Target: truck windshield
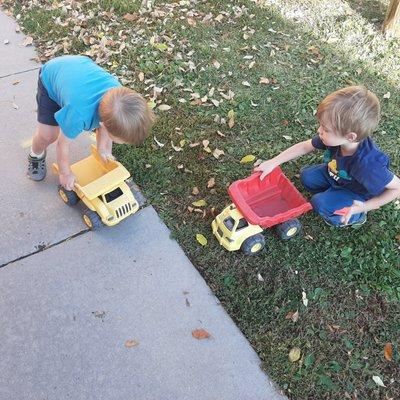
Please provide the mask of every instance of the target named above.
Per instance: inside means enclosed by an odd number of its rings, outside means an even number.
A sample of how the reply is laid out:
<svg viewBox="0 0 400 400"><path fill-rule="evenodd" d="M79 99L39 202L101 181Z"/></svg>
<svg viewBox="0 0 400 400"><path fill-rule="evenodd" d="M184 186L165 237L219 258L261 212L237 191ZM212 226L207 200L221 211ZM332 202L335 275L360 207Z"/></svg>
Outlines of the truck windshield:
<svg viewBox="0 0 400 400"><path fill-rule="evenodd" d="M232 230L235 224L235 220L231 217L227 217L223 222L227 229Z"/></svg>
<svg viewBox="0 0 400 400"><path fill-rule="evenodd" d="M105 200L107 203L111 202L119 197L124 193L122 191L119 187L104 195L105 199Z"/></svg>

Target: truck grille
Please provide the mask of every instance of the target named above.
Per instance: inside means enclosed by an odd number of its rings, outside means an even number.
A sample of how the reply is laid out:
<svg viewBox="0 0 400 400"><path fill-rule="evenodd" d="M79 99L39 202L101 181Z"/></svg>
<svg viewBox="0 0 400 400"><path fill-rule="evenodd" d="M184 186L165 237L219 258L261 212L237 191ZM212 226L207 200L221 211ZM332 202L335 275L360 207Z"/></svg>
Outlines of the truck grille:
<svg viewBox="0 0 400 400"><path fill-rule="evenodd" d="M132 209L132 205L129 203L126 204L122 206L117 209L116 210L116 214L117 218L123 218L126 214L130 213Z"/></svg>

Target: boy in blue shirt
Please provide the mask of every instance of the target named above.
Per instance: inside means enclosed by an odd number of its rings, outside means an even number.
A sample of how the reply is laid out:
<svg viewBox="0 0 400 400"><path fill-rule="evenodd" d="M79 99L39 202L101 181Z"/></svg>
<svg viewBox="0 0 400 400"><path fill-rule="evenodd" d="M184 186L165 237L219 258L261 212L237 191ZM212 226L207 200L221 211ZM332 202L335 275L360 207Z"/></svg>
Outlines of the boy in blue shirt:
<svg viewBox="0 0 400 400"><path fill-rule="evenodd" d="M37 130L32 140L32 145L28 160L28 176L35 181L43 180L46 174L46 150L49 145L57 140L57 161L60 171L60 184L68 190L73 190L75 178L70 169L69 156L70 142L84 130L89 131L97 129L96 138L98 151L104 159L112 157L112 143L126 143L136 145L141 144L147 136L155 117L143 97L132 90L121 86L118 80L87 57L81 56L62 56L49 61L43 65L39 73L37 98L38 108L38 125Z"/></svg>
<svg viewBox="0 0 400 400"><path fill-rule="evenodd" d="M324 220L328 225L335 226L358 225L363 224L366 220L366 213L371 210L379 208L400 196L400 180L389 168L389 157L377 147L370 136L377 127L380 115L380 108L379 101L376 96L365 88L360 86L351 86L335 91L329 95L319 104L316 115L320 125L317 131L318 135L313 138L294 145L275 157L262 163L255 170L261 172L260 179L262 179L280 164L311 152L317 149L325 150L322 164L302 168L300 177L304 186L315 195L310 199L314 209Z"/></svg>

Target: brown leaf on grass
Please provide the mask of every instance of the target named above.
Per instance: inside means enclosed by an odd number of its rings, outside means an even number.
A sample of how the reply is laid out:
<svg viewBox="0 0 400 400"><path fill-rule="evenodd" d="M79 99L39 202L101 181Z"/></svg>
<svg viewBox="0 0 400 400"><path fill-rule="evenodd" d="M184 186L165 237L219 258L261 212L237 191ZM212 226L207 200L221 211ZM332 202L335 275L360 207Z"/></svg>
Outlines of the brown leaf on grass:
<svg viewBox="0 0 400 400"><path fill-rule="evenodd" d="M192 192L193 195L195 195L199 194L199 189L197 187L193 187Z"/></svg>
<svg viewBox="0 0 400 400"><path fill-rule="evenodd" d="M270 80L269 79L265 77L261 77L259 83L262 84L269 84L270 82Z"/></svg>
<svg viewBox="0 0 400 400"><path fill-rule="evenodd" d="M197 23L195 19L191 18L187 18L187 21L188 25L193 26L191 27L196 27Z"/></svg>
<svg viewBox="0 0 400 400"><path fill-rule="evenodd" d="M393 347L391 343L386 343L384 347L384 356L387 361L391 361L392 360L393 352Z"/></svg>
<svg viewBox="0 0 400 400"><path fill-rule="evenodd" d="M286 120L282 120L281 123L283 126L288 126L289 125L289 121L285 119Z"/></svg>
<svg viewBox="0 0 400 400"><path fill-rule="evenodd" d="M400 241L400 234L399 234L395 236L395 238L399 243Z"/></svg>
<svg viewBox="0 0 400 400"><path fill-rule="evenodd" d="M214 187L215 185L215 179L216 178L212 177L208 180L207 187L208 189L209 187L209 189Z"/></svg>
<svg viewBox="0 0 400 400"><path fill-rule="evenodd" d="M126 348L131 348L135 347L139 345L139 342L135 341L137 340L130 339L131 340L126 340L124 345L125 345Z"/></svg>
<svg viewBox="0 0 400 400"><path fill-rule="evenodd" d="M137 20L139 17L139 15L135 13L126 13L123 17L124 20L130 22Z"/></svg>
<svg viewBox="0 0 400 400"><path fill-rule="evenodd" d="M217 159L219 159L220 156L225 154L224 151L217 148L213 151L213 156Z"/></svg>
<svg viewBox="0 0 400 400"><path fill-rule="evenodd" d="M203 339L207 339L211 337L211 336L206 330L202 329L198 329L193 331L192 332L192 336L197 339L199 340Z"/></svg>
<svg viewBox="0 0 400 400"><path fill-rule="evenodd" d="M297 309L295 312L291 311L289 311L285 317L285 319L290 319L294 322L297 322L299 318L299 313Z"/></svg>
<svg viewBox="0 0 400 400"><path fill-rule="evenodd" d="M138 75L139 81L142 82L144 81L145 77L143 72L140 72Z"/></svg>

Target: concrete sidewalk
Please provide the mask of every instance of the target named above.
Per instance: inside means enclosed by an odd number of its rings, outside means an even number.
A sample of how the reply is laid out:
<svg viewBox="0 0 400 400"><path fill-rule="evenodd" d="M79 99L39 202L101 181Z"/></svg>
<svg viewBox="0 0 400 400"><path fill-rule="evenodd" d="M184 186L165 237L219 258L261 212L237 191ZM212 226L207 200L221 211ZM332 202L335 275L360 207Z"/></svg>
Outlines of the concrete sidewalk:
<svg viewBox="0 0 400 400"><path fill-rule="evenodd" d="M147 207L119 225L96 232L88 232L81 220L79 210L65 206L58 197L56 189L57 179L49 173L45 181L36 184L25 177L27 152L35 124L35 97L38 67L32 60L35 56L34 48L21 46L24 36L16 32L15 22L0 11L0 120L3 132L0 136L0 150L3 162L1 179L0 284L0 400L46 399L141 400L257 400L284 399L259 367L260 361L252 348L175 241L170 239L170 233L151 206ZM82 134L73 148L74 160L88 155L90 140L88 135ZM190 333L197 328L204 328L212 335L210 339L197 341ZM48 167L54 159L54 149L48 153ZM126 347L126 341L135 341L135 347Z"/></svg>

